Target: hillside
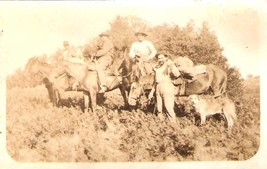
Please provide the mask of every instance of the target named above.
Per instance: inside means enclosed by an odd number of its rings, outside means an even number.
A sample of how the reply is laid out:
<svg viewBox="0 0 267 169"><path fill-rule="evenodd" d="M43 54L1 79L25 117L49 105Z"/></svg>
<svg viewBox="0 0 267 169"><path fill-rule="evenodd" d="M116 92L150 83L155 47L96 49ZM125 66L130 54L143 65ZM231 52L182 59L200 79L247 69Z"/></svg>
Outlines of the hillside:
<svg viewBox="0 0 267 169"><path fill-rule="evenodd" d="M246 78L243 82L244 88L243 92L244 90L244 96L247 97L254 97L259 98L260 96L260 77L258 76L254 77L251 77L247 79Z"/></svg>
<svg viewBox="0 0 267 169"><path fill-rule="evenodd" d="M125 110L121 109L122 103L122 98L117 91L108 93L104 105L99 107L96 113L83 113L79 106L54 108L48 99L47 91L44 86L38 86L34 88L13 88L7 90L7 149L11 157L17 161L31 162L35 161L42 162L147 162L157 161L159 162L174 161L197 161L230 160L246 160L254 156L258 150L260 143L260 115L259 88L259 78L244 80L246 98L241 99L241 104L237 106L237 113L238 119L231 130L227 130L223 116L215 116L207 119L206 124L200 127L195 124L196 120L192 113L183 114L179 114L177 125L170 124L168 121L161 121L157 116L146 110Z"/></svg>

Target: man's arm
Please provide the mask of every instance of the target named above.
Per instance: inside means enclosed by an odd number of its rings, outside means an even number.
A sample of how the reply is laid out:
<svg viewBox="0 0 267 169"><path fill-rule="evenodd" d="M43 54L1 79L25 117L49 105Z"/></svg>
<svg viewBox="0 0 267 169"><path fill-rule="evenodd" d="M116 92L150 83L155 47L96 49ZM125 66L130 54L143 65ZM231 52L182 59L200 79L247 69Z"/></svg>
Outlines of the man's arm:
<svg viewBox="0 0 267 169"><path fill-rule="evenodd" d="M179 77L181 75L180 72L176 66L173 61L169 60L167 62L167 66L170 68L171 72L175 77Z"/></svg>
<svg viewBox="0 0 267 169"><path fill-rule="evenodd" d="M148 58L148 60L153 59L156 55L157 52L152 42L148 41L147 40L147 45L151 53L150 54Z"/></svg>
<svg viewBox="0 0 267 169"><path fill-rule="evenodd" d="M153 84L153 86L148 96L148 100L151 100L153 97L156 89L154 88L156 88L156 84Z"/></svg>
<svg viewBox="0 0 267 169"><path fill-rule="evenodd" d="M129 57L133 59L136 57L135 48L135 44L134 42L131 46L129 54Z"/></svg>

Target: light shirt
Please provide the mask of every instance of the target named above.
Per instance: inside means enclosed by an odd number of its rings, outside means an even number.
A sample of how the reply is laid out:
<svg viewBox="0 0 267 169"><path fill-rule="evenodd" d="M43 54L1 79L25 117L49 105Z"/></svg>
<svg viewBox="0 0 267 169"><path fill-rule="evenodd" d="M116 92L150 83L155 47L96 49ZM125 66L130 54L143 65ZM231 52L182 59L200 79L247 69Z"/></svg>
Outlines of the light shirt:
<svg viewBox="0 0 267 169"><path fill-rule="evenodd" d="M155 57L155 56L157 52L154 46L151 41L146 40L141 41L143 42L134 42L131 47L129 54L130 58L136 58L134 57L139 56L143 61L147 61Z"/></svg>

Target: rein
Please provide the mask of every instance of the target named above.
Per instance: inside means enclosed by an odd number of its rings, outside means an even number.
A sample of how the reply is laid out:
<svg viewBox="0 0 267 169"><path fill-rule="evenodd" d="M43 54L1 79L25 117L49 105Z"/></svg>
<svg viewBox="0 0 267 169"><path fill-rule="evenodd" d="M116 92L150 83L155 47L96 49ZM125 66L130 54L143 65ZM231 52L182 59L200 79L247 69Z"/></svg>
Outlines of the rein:
<svg viewBox="0 0 267 169"><path fill-rule="evenodd" d="M56 77L56 80L59 80L68 75L66 74L68 73L64 73L58 77Z"/></svg>
<svg viewBox="0 0 267 169"><path fill-rule="evenodd" d="M129 72L129 73L121 77L124 78L125 78L131 75L132 73L133 72Z"/></svg>

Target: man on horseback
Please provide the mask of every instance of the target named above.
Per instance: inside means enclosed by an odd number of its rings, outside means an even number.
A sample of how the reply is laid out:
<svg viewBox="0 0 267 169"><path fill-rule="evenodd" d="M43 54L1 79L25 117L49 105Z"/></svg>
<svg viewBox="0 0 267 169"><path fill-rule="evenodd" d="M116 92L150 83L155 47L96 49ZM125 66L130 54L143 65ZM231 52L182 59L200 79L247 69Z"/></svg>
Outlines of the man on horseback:
<svg viewBox="0 0 267 169"><path fill-rule="evenodd" d="M143 76L149 74L153 72L153 70L150 62L155 56L157 52L152 42L145 39L145 38L147 35L146 33L142 32L137 32L135 34L138 40L132 44L131 49L130 47L129 57L134 60L138 62L137 63L141 71L141 73Z"/></svg>
<svg viewBox="0 0 267 169"><path fill-rule="evenodd" d="M102 33L99 35L101 39L99 46L98 44L98 49L96 53L93 56L93 60L96 64L97 65L96 68L98 75L100 83L100 89L99 93L105 93L108 89L106 83L106 74L105 76L108 67L112 65L113 61L114 50L114 46L110 39L109 40L109 35L106 33Z"/></svg>
<svg viewBox="0 0 267 169"><path fill-rule="evenodd" d="M70 46L69 42L68 41L64 41L63 44L63 60L69 61L72 62L79 62L77 63L83 62L83 57L81 53L80 51L80 53L75 50L74 47Z"/></svg>

